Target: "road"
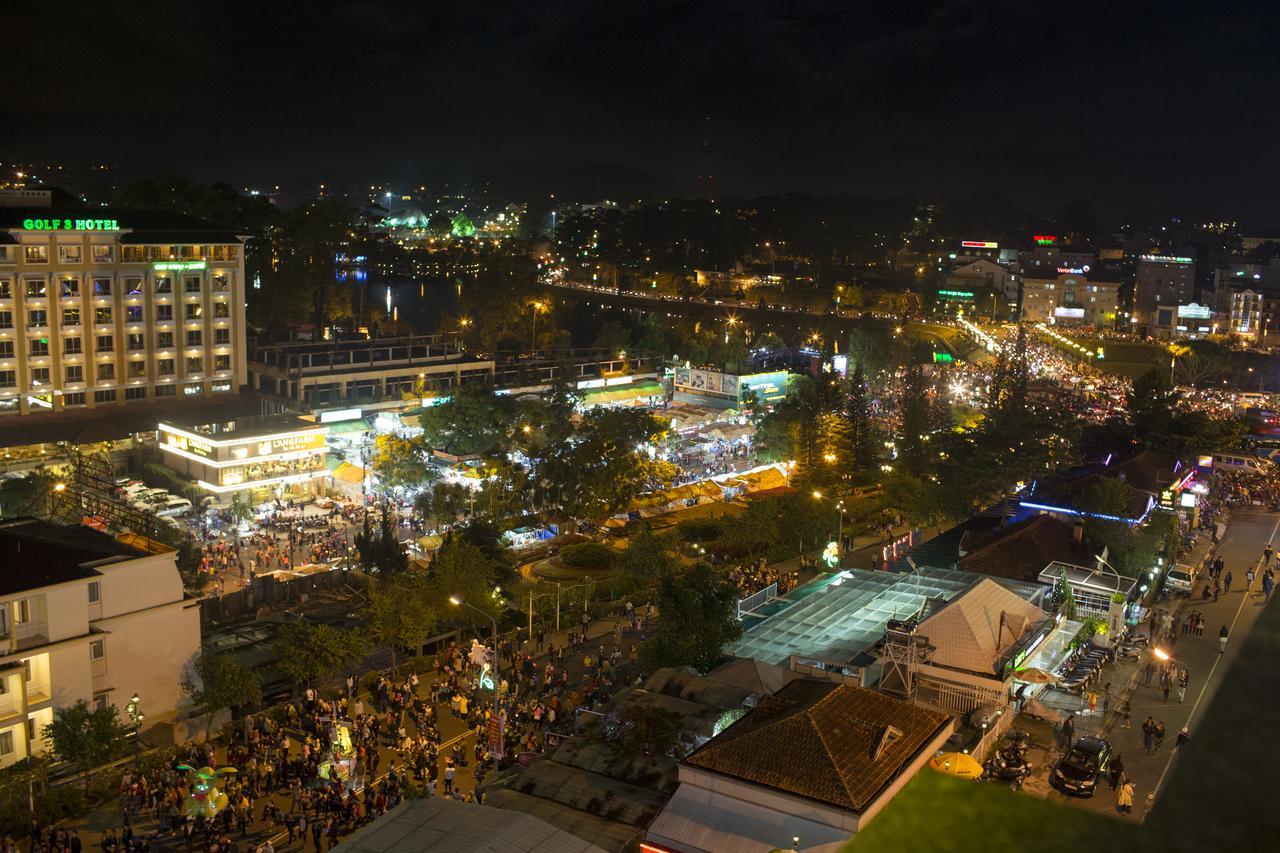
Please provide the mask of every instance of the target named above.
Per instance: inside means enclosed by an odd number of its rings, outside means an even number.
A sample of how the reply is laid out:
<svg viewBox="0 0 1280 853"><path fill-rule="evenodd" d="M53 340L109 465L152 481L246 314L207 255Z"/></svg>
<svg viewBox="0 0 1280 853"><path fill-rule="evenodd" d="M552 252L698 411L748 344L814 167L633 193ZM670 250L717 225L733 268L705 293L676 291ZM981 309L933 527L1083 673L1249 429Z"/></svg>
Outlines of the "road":
<svg viewBox="0 0 1280 853"><path fill-rule="evenodd" d="M1145 816L1147 797L1157 794L1169 774L1177 772L1175 743L1178 732L1185 724L1194 738L1197 726L1263 608L1260 578L1256 578L1252 592L1245 590L1247 568L1258 566L1266 543L1276 541L1280 525L1280 514L1236 509L1216 553L1224 560L1224 571L1234 575L1231 590L1216 602L1198 597L1203 584L1198 584L1194 595L1182 603L1182 615L1194 610L1206 614L1203 637L1182 635L1180 627L1175 627L1175 643L1161 645L1191 677L1184 701L1179 702L1176 687L1165 702L1157 678L1144 685L1139 664L1118 665L1108 676L1117 690L1132 682L1131 727L1126 729L1114 711L1101 720L1078 717L1078 734L1096 732L1109 740L1123 759L1126 774L1135 785L1134 809L1128 820L1139 821ZM1035 783L1027 782L1027 788L1092 812L1116 815L1114 794L1106 784L1091 799L1068 798L1047 786L1047 778L1058 753L1040 751L1032 759L1038 766ZM1165 724L1166 736L1162 747L1150 756L1145 752L1141 727L1148 716ZM1219 654L1219 629L1226 624L1230 635L1225 653Z"/></svg>

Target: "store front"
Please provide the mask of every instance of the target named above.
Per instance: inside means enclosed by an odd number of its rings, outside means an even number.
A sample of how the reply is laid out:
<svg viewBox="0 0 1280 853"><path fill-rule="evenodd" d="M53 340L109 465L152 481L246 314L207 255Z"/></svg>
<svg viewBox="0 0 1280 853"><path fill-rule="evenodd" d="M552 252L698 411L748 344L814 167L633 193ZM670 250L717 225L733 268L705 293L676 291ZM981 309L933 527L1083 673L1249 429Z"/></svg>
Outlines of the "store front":
<svg viewBox="0 0 1280 853"><path fill-rule="evenodd" d="M291 416L277 416L240 418L232 421L186 426L164 423L158 424L158 442L168 467L196 481L197 485L214 495L222 503L228 503L236 493L254 503L280 498L308 498L324 493L329 478L326 441L327 427Z"/></svg>

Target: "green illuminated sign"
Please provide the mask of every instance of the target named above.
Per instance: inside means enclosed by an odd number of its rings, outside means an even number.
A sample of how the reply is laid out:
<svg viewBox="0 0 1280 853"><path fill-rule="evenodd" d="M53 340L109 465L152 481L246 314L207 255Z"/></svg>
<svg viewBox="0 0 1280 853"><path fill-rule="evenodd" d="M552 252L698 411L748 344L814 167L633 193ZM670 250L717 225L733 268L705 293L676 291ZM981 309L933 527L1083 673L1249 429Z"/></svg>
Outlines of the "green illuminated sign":
<svg viewBox="0 0 1280 853"><path fill-rule="evenodd" d="M964 291L945 289L941 289L937 291L939 297L944 300L972 300L974 297L974 293L970 291Z"/></svg>
<svg viewBox="0 0 1280 853"><path fill-rule="evenodd" d="M110 231L121 230L117 219L59 218L49 219L23 219L22 229L29 231L56 231L60 230L69 231Z"/></svg>
<svg viewBox="0 0 1280 853"><path fill-rule="evenodd" d="M203 270L207 268L207 261L200 261L160 262L153 263L153 270L157 271L192 270Z"/></svg>
<svg viewBox="0 0 1280 853"><path fill-rule="evenodd" d="M936 351L932 353L934 364L942 363L944 364L949 363L953 363L954 359L950 353L946 352L938 352Z"/></svg>
<svg viewBox="0 0 1280 853"><path fill-rule="evenodd" d="M471 219L464 214L459 213L451 222L451 232L455 238L463 238L472 236L477 232Z"/></svg>

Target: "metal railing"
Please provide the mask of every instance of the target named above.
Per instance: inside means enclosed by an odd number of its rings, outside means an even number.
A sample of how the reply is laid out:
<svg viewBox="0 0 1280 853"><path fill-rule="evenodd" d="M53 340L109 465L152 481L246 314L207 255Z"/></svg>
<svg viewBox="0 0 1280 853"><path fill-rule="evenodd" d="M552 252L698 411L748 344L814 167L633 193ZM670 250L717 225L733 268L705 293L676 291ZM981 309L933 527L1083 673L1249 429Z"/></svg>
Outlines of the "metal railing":
<svg viewBox="0 0 1280 853"><path fill-rule="evenodd" d="M740 600L737 609L737 616L740 620L744 613L749 613L762 606L769 601L777 597L778 585L775 581L768 586Z"/></svg>

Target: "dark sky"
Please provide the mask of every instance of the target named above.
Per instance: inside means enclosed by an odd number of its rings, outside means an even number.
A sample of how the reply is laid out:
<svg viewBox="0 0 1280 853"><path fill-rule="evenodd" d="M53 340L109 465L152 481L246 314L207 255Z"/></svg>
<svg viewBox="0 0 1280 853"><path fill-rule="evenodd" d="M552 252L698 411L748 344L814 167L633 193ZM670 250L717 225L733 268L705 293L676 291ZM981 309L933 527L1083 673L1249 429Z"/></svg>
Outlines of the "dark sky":
<svg viewBox="0 0 1280 853"><path fill-rule="evenodd" d="M1082 2L914 2L910 0L755 2L751 0L453 0L186 2L19 2L5 8L8 82L0 149L7 159L116 163L140 172L170 171L247 182L294 184L324 178L415 182L468 174L510 174L520 163L552 164L567 173L606 163L655 174L654 187L695 186L706 135L717 192L827 191L876 194L992 191L1039 210L1084 200L1108 215L1213 215L1272 220L1280 178L1277 170L1280 4Z"/></svg>

